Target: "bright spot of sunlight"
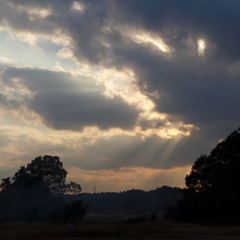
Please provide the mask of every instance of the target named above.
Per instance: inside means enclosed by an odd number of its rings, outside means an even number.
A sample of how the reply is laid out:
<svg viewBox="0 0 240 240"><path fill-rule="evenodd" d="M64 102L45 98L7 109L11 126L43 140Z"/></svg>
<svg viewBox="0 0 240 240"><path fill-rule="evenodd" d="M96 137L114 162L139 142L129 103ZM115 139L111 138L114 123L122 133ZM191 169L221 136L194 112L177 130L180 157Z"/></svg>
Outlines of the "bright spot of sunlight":
<svg viewBox="0 0 240 240"><path fill-rule="evenodd" d="M203 56L204 55L205 47L206 49L206 44L204 40L203 39L199 39L198 42L198 52L199 56Z"/></svg>

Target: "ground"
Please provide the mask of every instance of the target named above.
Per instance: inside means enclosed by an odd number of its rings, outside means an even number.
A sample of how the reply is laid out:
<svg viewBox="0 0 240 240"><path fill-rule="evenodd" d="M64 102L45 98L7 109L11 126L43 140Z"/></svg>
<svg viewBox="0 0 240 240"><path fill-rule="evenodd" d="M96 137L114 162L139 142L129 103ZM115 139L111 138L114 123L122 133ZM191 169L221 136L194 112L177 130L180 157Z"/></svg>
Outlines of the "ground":
<svg viewBox="0 0 240 240"><path fill-rule="evenodd" d="M61 222L25 223L0 223L0 240L48 240L52 239L57 240L95 239L119 239L123 240L134 239L149 239L174 240L178 239L195 240L240 240L240 226L230 227L224 227L216 226L212 227L202 226L184 223L175 223L158 217L156 222L152 222L150 216L112 216L88 214L84 219L81 225L77 226L66 225Z"/></svg>

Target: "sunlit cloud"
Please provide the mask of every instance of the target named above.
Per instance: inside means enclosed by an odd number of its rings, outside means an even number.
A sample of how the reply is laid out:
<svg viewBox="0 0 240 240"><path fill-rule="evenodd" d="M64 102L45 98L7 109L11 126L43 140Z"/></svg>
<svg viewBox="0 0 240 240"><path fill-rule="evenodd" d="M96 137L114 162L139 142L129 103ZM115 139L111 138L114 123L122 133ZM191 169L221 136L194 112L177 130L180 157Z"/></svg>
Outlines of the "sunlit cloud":
<svg viewBox="0 0 240 240"><path fill-rule="evenodd" d="M140 133L144 136L149 136L153 134L166 138L170 138L180 134L184 136L189 135L194 126L190 124L185 125L183 122L169 122L167 114L161 113L155 111L155 103L142 93L138 85L138 80L131 68L126 68L118 71L113 68L103 68L92 70L90 66L86 74L90 74L100 82L104 83L106 88L105 95L106 97L111 99L117 96L121 97L124 101L133 106L141 112L139 116L138 123L134 129L134 134ZM123 34L134 40L137 44L149 44L160 52L167 53L171 52L171 50L158 35L141 30L137 30L127 29ZM62 29L58 28L54 32L53 36L49 36L56 44L65 46L71 44L71 36L64 36ZM56 53L56 56L67 59L73 59L73 53L74 49L64 47ZM35 43L38 37L36 34L32 39L31 36L21 32L20 35L23 34L22 39L31 43ZM81 10L85 7L75 1L71 6L72 10ZM142 130L139 123L143 121L147 121L148 125L147 129ZM157 90L153 93L155 98L159 98L159 94ZM188 130L184 132L181 131L182 126ZM80 61L79 66L83 65ZM59 65L58 70L62 69Z"/></svg>
<svg viewBox="0 0 240 240"><path fill-rule="evenodd" d="M116 30L116 31L120 32L123 37L127 39L131 39L133 41L137 44L141 45L144 47L150 48L150 51L156 51L160 53L170 54L173 50L171 47L166 44L162 38L158 34L144 30L139 27L132 28L132 27L126 25L126 26L117 25L111 26L112 25L108 25L104 27L104 32L109 33ZM104 46L111 47L111 46L108 42L104 42ZM167 57L167 55L164 56Z"/></svg>
<svg viewBox="0 0 240 240"><path fill-rule="evenodd" d="M83 12L85 10L85 6L81 3L76 1L72 3L74 4L71 5L71 10L73 10Z"/></svg>
<svg viewBox="0 0 240 240"><path fill-rule="evenodd" d="M59 28L57 28L55 29L53 34L49 36L45 34L46 38L50 38L52 42L53 42L60 46L67 46L67 47L71 46L72 41L71 36L66 35L66 33L64 33L64 31Z"/></svg>
<svg viewBox="0 0 240 240"><path fill-rule="evenodd" d="M8 2L9 6L11 6L11 8L14 8L17 12L21 13L25 13L29 14L29 18L30 20L34 20L36 16L37 17L44 18L50 15L51 15L51 10L46 8L33 7L29 6L23 6L16 4L14 4L10 2Z"/></svg>
<svg viewBox="0 0 240 240"><path fill-rule="evenodd" d="M158 34L151 32L149 32L140 28L134 29L128 26L114 26L114 28L118 30L124 36L128 38L133 40L136 43L148 47L146 46L150 47L151 50L155 51L155 50L161 53L170 53L174 50L171 47L166 44L162 38ZM109 25L106 29L105 27L105 31L110 31L111 27Z"/></svg>
<svg viewBox="0 0 240 240"><path fill-rule="evenodd" d="M145 120L149 122L147 130L141 130L138 125L134 130L135 133L140 133L146 136L150 135L155 134L162 137L169 138L176 136L174 135L182 134L186 136L190 135L191 129L197 128L192 124L185 124L182 122L168 122L168 115L166 114L155 111L155 104L145 95L141 92L137 84L137 79L131 69L125 69L121 72L114 69L101 69L101 71L98 71L95 75L98 80L105 83L106 89L105 93L106 97L111 98L115 96L121 96L125 101L134 106L141 111L138 122L140 123ZM186 133L178 129L182 128L187 129ZM157 127L160 123L161 127Z"/></svg>
<svg viewBox="0 0 240 240"><path fill-rule="evenodd" d="M63 48L57 52L56 55L59 57L63 58L68 59L73 57L73 53L71 49L67 48Z"/></svg>
<svg viewBox="0 0 240 240"><path fill-rule="evenodd" d="M131 33L131 35L130 35L135 42L141 44L149 44L155 49L162 52L167 53L171 51L171 50L164 42L159 36L156 36L143 32Z"/></svg>
<svg viewBox="0 0 240 240"><path fill-rule="evenodd" d="M22 31L17 33L11 30L12 29L5 28L5 29L10 35L13 39L17 39L22 41L25 42L29 43L31 45L35 45L38 38L38 36L37 35L30 32Z"/></svg>
<svg viewBox="0 0 240 240"><path fill-rule="evenodd" d="M124 131L125 134L130 135L142 134L143 138L155 134L161 137L167 138L171 138L177 135L181 135L186 136L190 135L192 129L198 129L192 124L185 124L182 122L168 122L168 115L166 114L155 111L155 104L145 95L141 92L137 84L137 80L134 74L131 69L124 69L124 71L119 71L112 69L101 68L101 70L96 71L96 69L92 71L88 68L88 71L99 81L104 83L106 87L106 91L104 93L106 97L111 98L115 96L119 96L125 100L128 103L134 106L141 111L138 121L139 125L143 121L148 121L148 128L144 130L138 125L136 127L132 132ZM185 129L185 131L179 130L181 129Z"/></svg>
<svg viewBox="0 0 240 240"><path fill-rule="evenodd" d="M13 59L7 58L9 57L0 56L0 63L12 63L16 61Z"/></svg>
<svg viewBox="0 0 240 240"><path fill-rule="evenodd" d="M29 14L30 15L29 18L31 21L37 20L39 18L45 18L50 15L51 15L51 11L48 9L42 9L34 8L36 9L32 8L34 9L25 9Z"/></svg>
<svg viewBox="0 0 240 240"><path fill-rule="evenodd" d="M27 88L32 94L28 98L24 98L25 104L29 109L34 111L42 117L47 126L60 130L68 129L69 130L82 131L85 126L97 126L102 129L119 128L117 127L127 130L133 128L137 118L139 111L132 106L123 101L123 99L119 97L115 97L111 99L106 98L103 94L104 89L104 85L95 81L95 79L89 76L77 75L78 74L73 75L72 72L63 71L59 68L55 71L42 68L21 68L13 67L5 70L1 75L3 83L17 93L21 89ZM60 101L65 107L61 109L58 106ZM50 94L49 89L52 89Z"/></svg>
<svg viewBox="0 0 240 240"><path fill-rule="evenodd" d="M22 30L14 31L16 30L12 28L7 21L3 21L3 23L0 27L0 31L6 32L10 35L12 39L22 41L34 46L37 46L37 40L42 39L46 39L51 41L57 45L59 46L66 47L71 47L72 43L72 40L70 36L66 35L62 29L58 28L54 29L53 32L49 33L44 33L38 32L34 33L30 31Z"/></svg>

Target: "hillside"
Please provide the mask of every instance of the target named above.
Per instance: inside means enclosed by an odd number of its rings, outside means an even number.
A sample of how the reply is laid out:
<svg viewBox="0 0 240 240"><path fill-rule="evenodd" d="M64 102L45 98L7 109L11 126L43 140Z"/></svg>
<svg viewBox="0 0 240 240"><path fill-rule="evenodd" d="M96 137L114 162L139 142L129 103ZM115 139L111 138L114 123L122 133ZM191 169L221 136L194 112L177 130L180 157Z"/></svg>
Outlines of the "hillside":
<svg viewBox="0 0 240 240"><path fill-rule="evenodd" d="M165 209L165 205L171 205L175 204L178 200L182 198L182 194L179 190L179 188L173 187L164 186L154 190L146 192L142 190L136 190L134 189L117 193L115 192L97 193L93 194L89 193L83 193L78 195L72 196L69 195L65 196L67 201L71 201L75 199L81 199L88 209L88 212L97 213L135 213L158 212L163 212Z"/></svg>

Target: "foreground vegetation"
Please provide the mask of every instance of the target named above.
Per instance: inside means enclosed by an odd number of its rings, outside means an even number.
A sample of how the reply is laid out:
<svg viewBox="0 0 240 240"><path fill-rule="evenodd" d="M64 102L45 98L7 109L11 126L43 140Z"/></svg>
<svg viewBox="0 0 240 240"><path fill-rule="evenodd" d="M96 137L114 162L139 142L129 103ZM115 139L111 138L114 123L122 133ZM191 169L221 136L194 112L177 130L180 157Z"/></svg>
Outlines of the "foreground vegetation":
<svg viewBox="0 0 240 240"><path fill-rule="evenodd" d="M232 239L236 239L240 234L240 226L230 227L221 227L215 226L210 227L184 223L177 224L171 221L165 220L158 218L156 222L152 222L149 216L144 217L140 216L117 216L87 215L80 226L68 226L59 222L27 223L4 223L0 224L0 239L3 240L42 240L49 239L64 240L85 239L89 238L102 239L109 239L120 238L122 239L137 238L145 239L150 238L175 239Z"/></svg>
<svg viewBox="0 0 240 240"><path fill-rule="evenodd" d="M67 202L58 195L67 194L79 194L81 190L81 185L71 181L68 185L66 182L67 171L63 168L63 164L58 156L52 156L46 155L43 157L39 156L33 160L26 166L21 166L19 170L15 173L13 177L3 178L0 187L0 222L26 222L49 221L64 220L65 222L72 223L80 222L87 210L83 206L81 201L78 199L70 203Z"/></svg>
<svg viewBox="0 0 240 240"><path fill-rule="evenodd" d="M186 186L182 191L184 198L178 202L177 206L168 206L168 213L171 219L183 222L217 224L224 226L225 225L240 225L240 204L239 206L240 198L240 175L239 177L240 169L240 127L238 129L234 131L224 140L217 144L217 146L211 151L210 155L202 155L197 159L192 167L190 174L186 176L185 180Z"/></svg>

